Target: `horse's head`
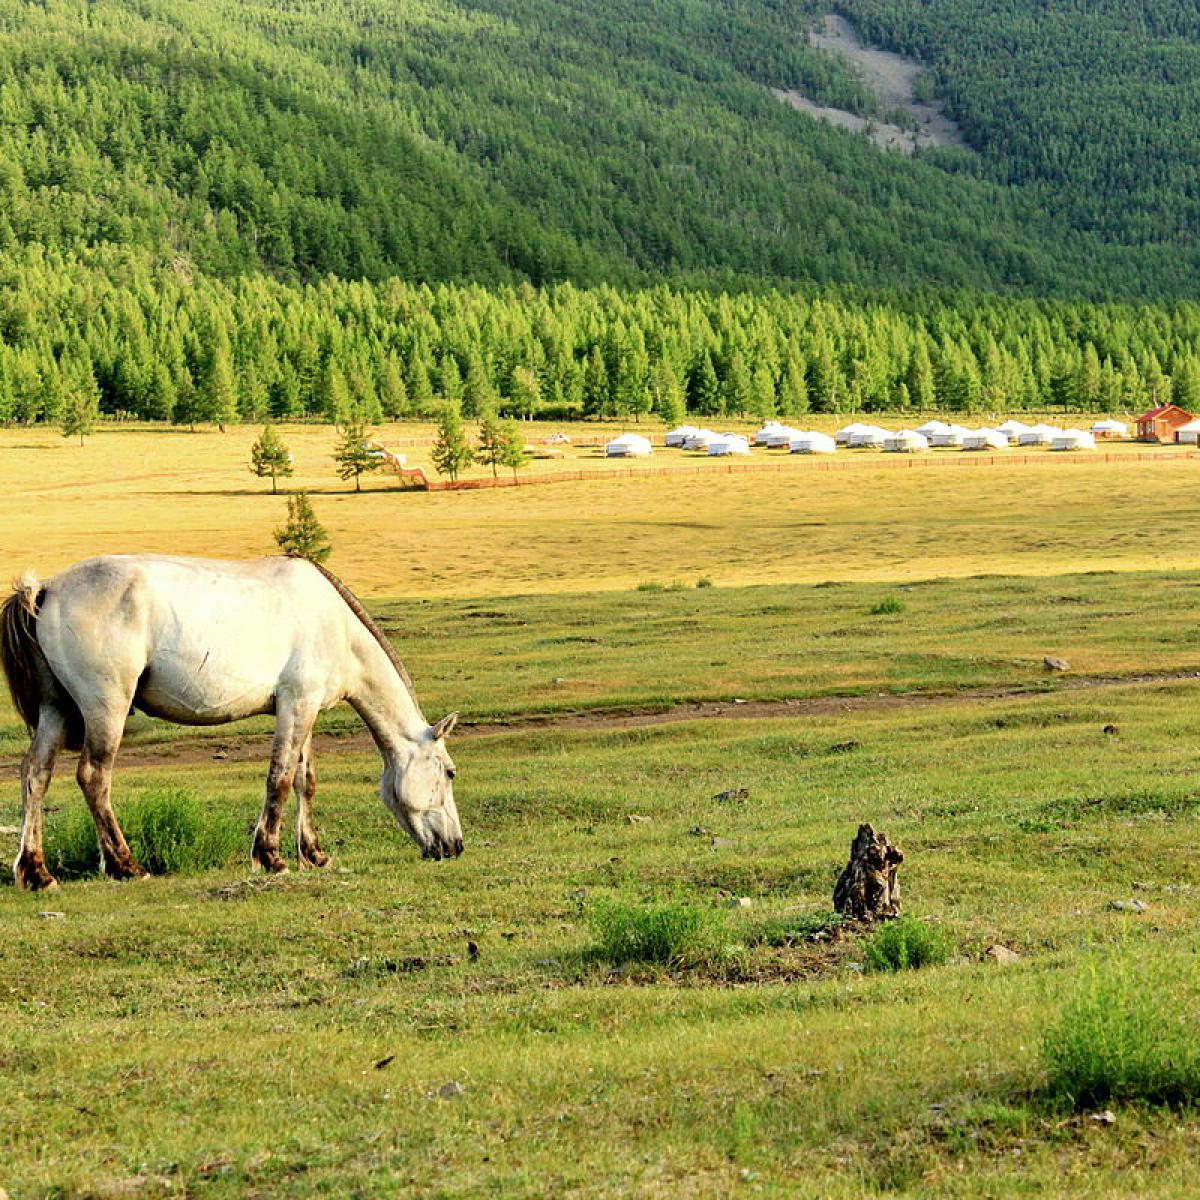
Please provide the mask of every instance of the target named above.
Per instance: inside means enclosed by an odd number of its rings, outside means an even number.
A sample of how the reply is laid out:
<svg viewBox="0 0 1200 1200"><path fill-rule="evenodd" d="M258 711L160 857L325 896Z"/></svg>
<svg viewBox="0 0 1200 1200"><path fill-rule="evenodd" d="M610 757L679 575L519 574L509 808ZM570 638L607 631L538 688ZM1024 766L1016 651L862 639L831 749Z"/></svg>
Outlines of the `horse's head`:
<svg viewBox="0 0 1200 1200"><path fill-rule="evenodd" d="M461 854L463 849L461 828L453 794L454 765L445 746L445 739L457 722L457 713L452 713L427 729L421 737L409 744L407 760L401 755L395 770L385 769L380 791L384 803L417 844L425 858L441 859Z"/></svg>

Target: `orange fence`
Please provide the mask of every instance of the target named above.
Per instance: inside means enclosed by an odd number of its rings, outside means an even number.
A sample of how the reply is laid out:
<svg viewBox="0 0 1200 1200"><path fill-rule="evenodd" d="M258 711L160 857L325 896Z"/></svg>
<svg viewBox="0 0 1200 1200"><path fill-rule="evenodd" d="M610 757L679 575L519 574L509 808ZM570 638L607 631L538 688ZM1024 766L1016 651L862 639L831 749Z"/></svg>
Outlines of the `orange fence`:
<svg viewBox="0 0 1200 1200"><path fill-rule="evenodd" d="M781 461L766 463L708 463L665 467L590 469L518 477L506 476L450 481L427 481L425 489L429 491L460 491L550 484L590 480L628 479L677 475L725 475L761 472L854 470L866 468L907 469L950 467L978 468L1046 464L1065 464L1153 462L1190 462L1200 459L1200 451L1163 453L1145 452L1112 453L1094 452L1047 452L1037 454L982 454L974 452L931 456L913 455L861 456L852 460L823 458L818 456L789 456Z"/></svg>

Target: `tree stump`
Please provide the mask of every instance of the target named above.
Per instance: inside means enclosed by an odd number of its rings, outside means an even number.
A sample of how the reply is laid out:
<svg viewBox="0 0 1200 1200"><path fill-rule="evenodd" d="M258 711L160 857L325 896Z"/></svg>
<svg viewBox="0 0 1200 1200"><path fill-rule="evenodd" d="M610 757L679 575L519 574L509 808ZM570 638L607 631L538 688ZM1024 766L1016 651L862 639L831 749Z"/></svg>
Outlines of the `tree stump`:
<svg viewBox="0 0 1200 1200"><path fill-rule="evenodd" d="M861 824L851 845L850 859L834 887L833 902L835 911L844 916L867 922L899 916L901 910L897 874L904 855L883 833L878 833L868 824Z"/></svg>

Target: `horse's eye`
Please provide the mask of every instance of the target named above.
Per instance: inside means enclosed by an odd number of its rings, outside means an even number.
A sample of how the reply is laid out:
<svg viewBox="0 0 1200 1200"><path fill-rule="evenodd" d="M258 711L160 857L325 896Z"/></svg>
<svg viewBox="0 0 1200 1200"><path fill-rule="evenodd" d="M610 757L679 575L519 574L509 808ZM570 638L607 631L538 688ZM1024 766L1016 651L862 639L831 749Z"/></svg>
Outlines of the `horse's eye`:
<svg viewBox="0 0 1200 1200"><path fill-rule="evenodd" d="M446 769L447 777L451 780L455 778L456 773L456 769L452 767Z"/></svg>

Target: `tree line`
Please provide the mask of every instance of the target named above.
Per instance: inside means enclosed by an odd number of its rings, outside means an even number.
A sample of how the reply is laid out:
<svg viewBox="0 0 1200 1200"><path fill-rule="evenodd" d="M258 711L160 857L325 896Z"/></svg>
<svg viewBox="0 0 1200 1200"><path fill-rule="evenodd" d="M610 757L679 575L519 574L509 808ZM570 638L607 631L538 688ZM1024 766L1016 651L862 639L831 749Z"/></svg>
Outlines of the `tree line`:
<svg viewBox="0 0 1200 1200"><path fill-rule="evenodd" d="M1 273L0 340L0 421L11 424L61 423L72 432L96 417L224 426L234 422L434 419L448 402L473 420L490 411L512 418L659 420L878 411L1132 410L1172 398L1187 408L1200 407L1200 305L1157 306L1026 300L961 292L715 292L674 288L421 286L326 280L300 288L259 276L222 281L131 263L101 271L67 260L41 259Z"/></svg>

